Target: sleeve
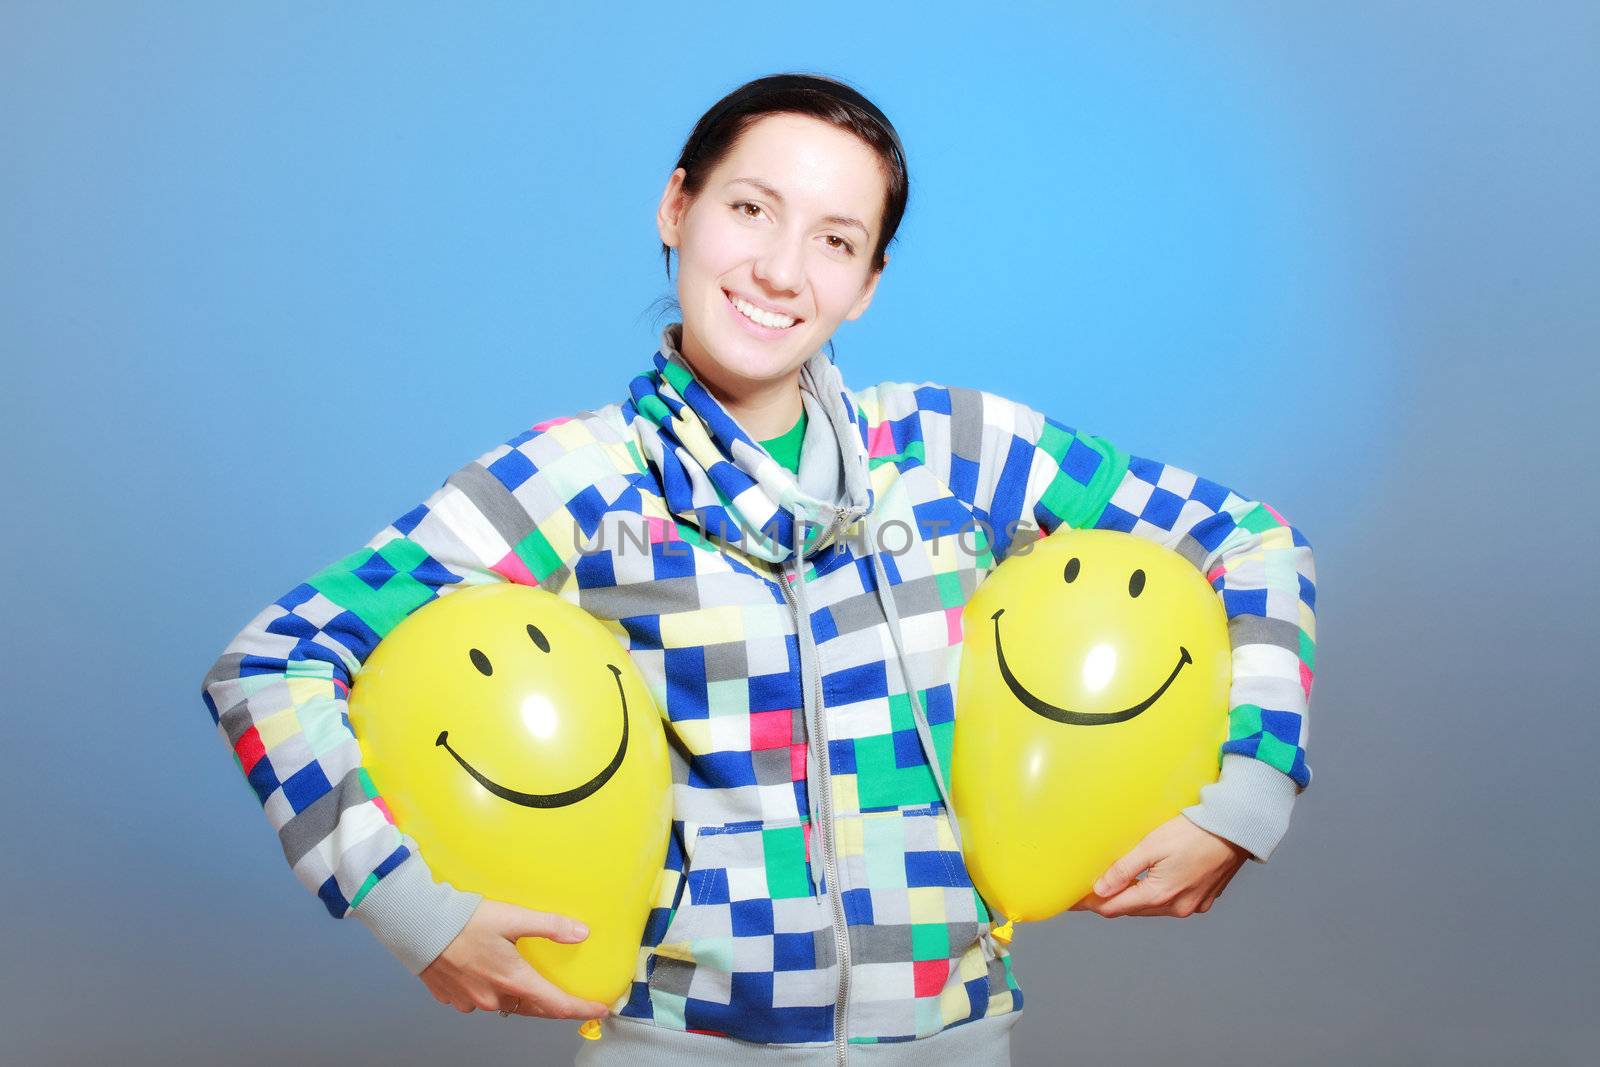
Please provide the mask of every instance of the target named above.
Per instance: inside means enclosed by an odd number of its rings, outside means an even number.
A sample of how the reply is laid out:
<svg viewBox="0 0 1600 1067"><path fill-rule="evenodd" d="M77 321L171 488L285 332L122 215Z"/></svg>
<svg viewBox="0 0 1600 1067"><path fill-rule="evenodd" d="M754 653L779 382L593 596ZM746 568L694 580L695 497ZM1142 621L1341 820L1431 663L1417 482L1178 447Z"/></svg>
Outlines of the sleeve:
<svg viewBox="0 0 1600 1067"><path fill-rule="evenodd" d="M578 531L591 538L607 502L628 485L615 460L629 452L595 421L560 419L541 424L463 466L422 503L379 532L364 547L327 566L263 609L226 647L202 681L203 702L265 812L296 878L338 918L355 915L416 975L458 935L482 897L434 880L414 840L397 827L366 769L347 714L347 696L356 676L381 639L413 611L461 587L506 581L560 588L583 544Z"/></svg>
<svg viewBox="0 0 1600 1067"><path fill-rule="evenodd" d="M1246 849L1256 861L1266 862L1286 831L1293 803L1312 780L1305 752L1308 707L1315 662L1315 573L1310 544L1276 509L1178 467L1123 453L1104 439L1077 431L1033 409L988 392L924 384L908 387L916 430L926 463L990 527L997 564L1018 546L1061 527L1119 530L1152 540L1180 553L1198 568L1221 597L1229 622L1233 669L1228 738L1220 748L1220 780L1202 789L1200 801L1182 812L1194 823ZM913 431L907 426L895 438L909 440Z"/></svg>

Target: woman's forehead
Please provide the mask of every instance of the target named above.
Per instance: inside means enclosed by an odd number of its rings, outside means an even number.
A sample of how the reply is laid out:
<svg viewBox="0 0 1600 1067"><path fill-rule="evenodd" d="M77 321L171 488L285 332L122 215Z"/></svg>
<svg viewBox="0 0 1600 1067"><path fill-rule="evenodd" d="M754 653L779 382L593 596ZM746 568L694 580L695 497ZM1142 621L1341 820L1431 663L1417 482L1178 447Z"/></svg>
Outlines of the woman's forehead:
<svg viewBox="0 0 1600 1067"><path fill-rule="evenodd" d="M856 135L808 116L783 113L761 117L740 137L709 180L719 187L744 187L778 201L782 205L815 214L862 220L870 228L880 219L888 182L876 152Z"/></svg>

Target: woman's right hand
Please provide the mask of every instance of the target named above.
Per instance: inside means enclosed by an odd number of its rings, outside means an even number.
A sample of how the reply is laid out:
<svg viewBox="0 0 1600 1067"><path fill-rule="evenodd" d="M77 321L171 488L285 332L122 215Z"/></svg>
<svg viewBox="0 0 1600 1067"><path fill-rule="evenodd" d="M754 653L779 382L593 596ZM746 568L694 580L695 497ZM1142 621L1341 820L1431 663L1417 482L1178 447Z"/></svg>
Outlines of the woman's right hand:
<svg viewBox="0 0 1600 1067"><path fill-rule="evenodd" d="M571 918L485 898L477 907L459 935L418 975L436 999L466 1014L476 1010L506 1010L518 1015L552 1018L591 1019L603 1017L609 1010L607 1005L567 994L541 975L517 952L516 940L532 935L564 943L577 943L587 938L587 929Z"/></svg>

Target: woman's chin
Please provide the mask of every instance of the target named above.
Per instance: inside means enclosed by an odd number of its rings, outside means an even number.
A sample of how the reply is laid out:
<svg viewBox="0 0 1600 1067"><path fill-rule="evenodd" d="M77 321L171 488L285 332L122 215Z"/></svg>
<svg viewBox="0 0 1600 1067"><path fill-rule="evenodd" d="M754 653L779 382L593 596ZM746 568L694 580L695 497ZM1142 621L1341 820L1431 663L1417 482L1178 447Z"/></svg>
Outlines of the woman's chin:
<svg viewBox="0 0 1600 1067"><path fill-rule="evenodd" d="M752 338L720 336L712 340L709 354L722 373L748 381L757 382L780 380L793 373L810 353L801 354L789 343L781 345Z"/></svg>

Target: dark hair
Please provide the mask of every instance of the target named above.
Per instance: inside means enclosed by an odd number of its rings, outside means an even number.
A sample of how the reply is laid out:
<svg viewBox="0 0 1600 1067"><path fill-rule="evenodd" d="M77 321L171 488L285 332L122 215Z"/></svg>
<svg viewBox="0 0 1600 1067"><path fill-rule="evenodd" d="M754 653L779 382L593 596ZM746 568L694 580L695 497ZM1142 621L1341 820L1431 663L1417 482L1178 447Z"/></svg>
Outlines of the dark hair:
<svg viewBox="0 0 1600 1067"><path fill-rule="evenodd" d="M877 153L888 180L881 231L869 262L875 271L883 269L885 251L896 232L905 212L909 189L906 159L898 134L886 116L859 91L842 81L828 76L799 73L780 73L750 81L724 96L701 117L690 134L675 166L685 168L684 191L692 197L700 193L706 176L717 167L747 129L764 116L783 112L813 117L856 135ZM671 277L671 247L662 245L669 281Z"/></svg>

